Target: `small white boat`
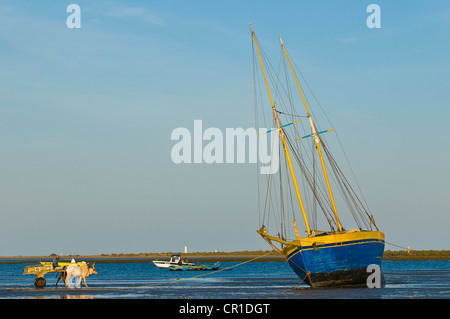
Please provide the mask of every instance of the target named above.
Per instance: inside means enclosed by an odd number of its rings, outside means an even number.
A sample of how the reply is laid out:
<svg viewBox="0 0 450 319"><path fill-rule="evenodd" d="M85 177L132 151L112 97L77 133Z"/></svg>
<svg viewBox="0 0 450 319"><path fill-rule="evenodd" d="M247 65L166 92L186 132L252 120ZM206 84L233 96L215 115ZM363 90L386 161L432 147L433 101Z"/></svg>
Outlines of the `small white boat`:
<svg viewBox="0 0 450 319"><path fill-rule="evenodd" d="M181 259L181 255L172 255L170 259L170 261L153 261L154 265L161 268L168 268L172 266L194 266L195 264L196 263L192 263L187 260L183 260Z"/></svg>

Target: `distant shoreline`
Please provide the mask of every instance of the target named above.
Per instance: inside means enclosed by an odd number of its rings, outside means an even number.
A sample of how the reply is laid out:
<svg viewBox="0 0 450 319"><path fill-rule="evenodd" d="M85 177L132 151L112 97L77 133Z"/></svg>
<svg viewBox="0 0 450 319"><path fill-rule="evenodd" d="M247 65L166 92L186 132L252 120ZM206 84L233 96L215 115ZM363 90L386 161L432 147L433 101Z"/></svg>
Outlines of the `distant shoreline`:
<svg viewBox="0 0 450 319"><path fill-rule="evenodd" d="M180 252L148 253L131 254L121 253L117 253L94 255L66 255L60 256L61 260L71 259L80 260L91 260L100 263L152 262L154 260L167 260L172 254L180 254L184 258L198 262L235 262L247 261L254 258L261 257L254 261L285 261L285 257L275 251L236 251L234 252L194 252L185 254ZM408 253L407 251L395 251L385 250L383 261L432 260L450 260L450 250L412 250ZM39 261L52 260L57 254L52 254L47 256L8 256L0 257L0 263L24 263L34 261Z"/></svg>

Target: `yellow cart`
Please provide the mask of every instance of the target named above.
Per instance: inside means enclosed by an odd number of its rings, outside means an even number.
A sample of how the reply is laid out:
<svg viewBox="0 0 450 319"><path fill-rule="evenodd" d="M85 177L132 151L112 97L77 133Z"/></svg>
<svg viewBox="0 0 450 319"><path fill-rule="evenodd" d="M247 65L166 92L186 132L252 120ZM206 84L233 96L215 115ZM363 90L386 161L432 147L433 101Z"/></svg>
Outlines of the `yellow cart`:
<svg viewBox="0 0 450 319"><path fill-rule="evenodd" d="M33 265L25 266L23 275L31 274L36 275L34 282L35 288L42 288L46 285L46 281L44 275L48 273L59 273L64 272L66 266L73 265L77 265L81 266L84 264L81 262L74 263L68 262L58 262L58 267L54 268L52 262L40 262L40 265Z"/></svg>

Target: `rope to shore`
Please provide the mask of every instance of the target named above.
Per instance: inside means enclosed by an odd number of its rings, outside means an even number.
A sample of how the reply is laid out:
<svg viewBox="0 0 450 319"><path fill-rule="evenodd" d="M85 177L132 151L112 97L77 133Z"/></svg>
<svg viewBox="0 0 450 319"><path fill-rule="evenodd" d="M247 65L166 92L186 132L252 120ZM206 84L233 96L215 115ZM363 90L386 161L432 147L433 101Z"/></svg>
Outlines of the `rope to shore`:
<svg viewBox="0 0 450 319"><path fill-rule="evenodd" d="M407 247L403 247L389 242L385 241L385 243L390 245L406 250L410 251L408 250L410 250L409 246Z"/></svg>
<svg viewBox="0 0 450 319"><path fill-rule="evenodd" d="M267 256L271 254L272 252L271 250L270 252L260 256L251 259L232 266L224 268L210 272L191 277L178 279L170 281L148 285L146 285L133 287L130 288L141 288L156 286L164 285L179 282L193 279L220 272L222 271L231 269L242 265L259 259ZM115 288L109 288L112 289L131 289L129 288L131 287L119 287Z"/></svg>

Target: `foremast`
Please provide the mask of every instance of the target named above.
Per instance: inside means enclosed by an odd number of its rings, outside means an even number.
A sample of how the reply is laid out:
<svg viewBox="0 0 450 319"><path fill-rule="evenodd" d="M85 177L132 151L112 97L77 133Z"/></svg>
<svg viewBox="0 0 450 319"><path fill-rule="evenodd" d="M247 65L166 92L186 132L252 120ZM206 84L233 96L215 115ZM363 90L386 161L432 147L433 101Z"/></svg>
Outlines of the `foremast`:
<svg viewBox="0 0 450 319"><path fill-rule="evenodd" d="M271 95L270 90L266 76L255 34L253 30L251 23L250 25L252 32L252 37L254 41L261 67L262 72L270 102L273 110L273 115L278 127L278 131L281 138L283 147L286 157L296 193L297 198L302 214L306 228L307 233L309 238L311 235L311 231L303 203L298 186L297 180L295 175L290 156L286 141L285 134L280 122L276 108ZM261 230L258 230L258 233L268 239L272 239L280 242L285 243L284 241L276 240L278 238L271 236L269 236L265 230L264 225ZM300 237L295 218L294 216L293 224L295 235L297 240L300 241Z"/></svg>
<svg viewBox="0 0 450 319"><path fill-rule="evenodd" d="M279 37L283 50L295 80L302 99L303 103L305 107L312 131L312 135L311 135L314 139L316 146L320 159L323 172L327 187L331 202L337 225L340 232L342 232L342 228L337 211L335 203L334 198L330 185L327 172L324 161L322 153L320 144L320 140L311 115L306 102L304 96L293 68L285 47L281 37Z"/></svg>

